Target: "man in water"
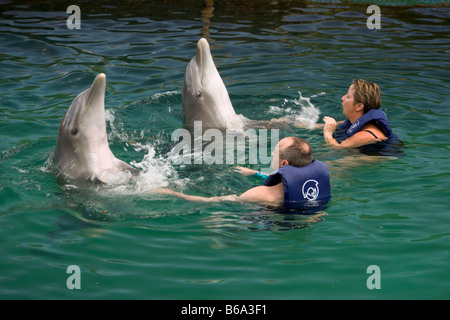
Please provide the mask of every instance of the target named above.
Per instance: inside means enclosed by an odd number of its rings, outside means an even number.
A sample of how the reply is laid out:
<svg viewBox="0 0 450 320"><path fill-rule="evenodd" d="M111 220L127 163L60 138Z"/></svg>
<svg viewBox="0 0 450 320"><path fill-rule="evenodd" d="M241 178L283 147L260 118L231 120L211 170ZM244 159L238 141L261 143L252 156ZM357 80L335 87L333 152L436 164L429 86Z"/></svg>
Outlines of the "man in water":
<svg viewBox="0 0 450 320"><path fill-rule="evenodd" d="M316 206L327 202L331 196L331 192L328 168L324 163L313 158L313 151L311 146L306 140L296 137L288 137L280 140L272 154L271 168L277 170L266 178L264 185L255 187L248 190L239 196L233 195L214 197L207 197L188 195L168 189L157 189L158 194L166 194L176 196L190 201L203 202L211 202L230 201L263 204L278 207L295 208ZM244 174L253 174L257 171L238 167L239 171Z"/></svg>

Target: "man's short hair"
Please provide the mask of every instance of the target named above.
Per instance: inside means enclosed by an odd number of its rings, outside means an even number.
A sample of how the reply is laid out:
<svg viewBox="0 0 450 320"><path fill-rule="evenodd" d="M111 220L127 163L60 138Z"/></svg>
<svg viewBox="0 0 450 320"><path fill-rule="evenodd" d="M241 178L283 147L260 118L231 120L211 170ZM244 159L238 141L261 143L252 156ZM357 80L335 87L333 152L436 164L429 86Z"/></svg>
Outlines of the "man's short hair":
<svg viewBox="0 0 450 320"><path fill-rule="evenodd" d="M305 140L297 137L290 137L292 143L282 151L280 149L280 155L281 159L287 160L289 164L295 167L304 167L312 163L313 157L313 152L312 148L309 143Z"/></svg>

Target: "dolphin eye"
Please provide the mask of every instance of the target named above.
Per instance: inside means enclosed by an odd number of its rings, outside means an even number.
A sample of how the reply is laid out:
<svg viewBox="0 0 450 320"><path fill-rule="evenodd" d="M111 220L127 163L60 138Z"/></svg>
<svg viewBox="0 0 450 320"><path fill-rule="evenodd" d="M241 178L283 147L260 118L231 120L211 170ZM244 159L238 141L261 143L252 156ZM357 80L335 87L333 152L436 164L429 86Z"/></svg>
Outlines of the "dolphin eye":
<svg viewBox="0 0 450 320"><path fill-rule="evenodd" d="M202 92L200 91L197 92L197 97L200 98L202 97Z"/></svg>
<svg viewBox="0 0 450 320"><path fill-rule="evenodd" d="M77 135L78 131L78 128L74 128L71 130L71 134L74 136Z"/></svg>

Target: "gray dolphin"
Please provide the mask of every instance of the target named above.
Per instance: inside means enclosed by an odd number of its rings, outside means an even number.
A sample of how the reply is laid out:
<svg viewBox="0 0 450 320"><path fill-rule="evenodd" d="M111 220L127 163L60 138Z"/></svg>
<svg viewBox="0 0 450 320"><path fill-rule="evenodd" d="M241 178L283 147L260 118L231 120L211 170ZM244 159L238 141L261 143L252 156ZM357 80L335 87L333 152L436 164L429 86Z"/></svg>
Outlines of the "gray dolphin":
<svg viewBox="0 0 450 320"><path fill-rule="evenodd" d="M96 76L91 86L76 97L68 109L60 125L53 159L62 174L68 178L80 181L97 182L108 184L121 182L139 173L139 170L116 158L110 150L107 137L104 102L105 98L106 78L105 74L102 73Z"/></svg>
<svg viewBox="0 0 450 320"><path fill-rule="evenodd" d="M196 55L190 61L186 69L185 73L182 96L183 106L183 118L184 126L190 129L194 127L194 121L202 121L202 128L214 128L223 129L242 130L246 118L241 115L237 115L233 107L229 97L228 92L218 72L213 60L208 42L205 38L201 38L197 43Z"/></svg>

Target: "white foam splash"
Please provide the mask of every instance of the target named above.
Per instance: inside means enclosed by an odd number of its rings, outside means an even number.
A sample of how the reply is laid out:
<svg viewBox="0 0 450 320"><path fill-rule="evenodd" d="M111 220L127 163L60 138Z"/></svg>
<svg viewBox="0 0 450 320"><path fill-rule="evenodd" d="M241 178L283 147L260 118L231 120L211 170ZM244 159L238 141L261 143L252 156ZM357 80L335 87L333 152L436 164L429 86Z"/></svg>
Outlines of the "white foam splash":
<svg viewBox="0 0 450 320"><path fill-rule="evenodd" d="M170 162L161 155L156 158L156 152L154 147L149 143L145 145L138 143L133 146L136 151L146 150L144 157L141 162L132 161L131 164L136 168L141 169L141 173L138 177L136 185L136 191L140 193L144 193L148 191L152 191L161 187L167 187L171 180L178 181L178 176L177 172Z"/></svg>
<svg viewBox="0 0 450 320"><path fill-rule="evenodd" d="M173 183L176 185L183 185L185 181L178 179L177 172L171 163L161 155L157 155L154 145L150 142L141 143L137 142L130 142L141 139L145 136L145 131L135 132L138 137L130 137L127 132L123 129L123 123L117 120L113 110L107 110L105 115L109 128L108 139L119 141L135 151L144 155L141 161L134 160L129 163L140 171L139 175L129 183L116 183L108 188L109 192L123 194L137 194L154 193L156 189L169 186L169 183Z"/></svg>
<svg viewBox="0 0 450 320"><path fill-rule="evenodd" d="M301 107L300 113L295 115L295 120L302 123L308 128L313 129L319 118L320 110L316 106L311 103L311 97L303 97L301 92L299 90L299 96L298 100L292 101L297 105Z"/></svg>
<svg viewBox="0 0 450 320"><path fill-rule="evenodd" d="M157 101L161 98L165 98L169 96L177 95L181 94L181 91L175 90L177 91L169 91L161 93L155 93L150 99L150 101Z"/></svg>
<svg viewBox="0 0 450 320"><path fill-rule="evenodd" d="M314 128L319 118L320 112L319 108L314 105L311 101L311 99L325 94L324 92L314 95L310 97L303 97L302 93L298 90L299 97L296 99L284 99L280 106L269 106L269 113L280 114L285 113L288 118L292 121L296 121L302 123L306 127L311 129ZM298 107L301 109L298 112Z"/></svg>

